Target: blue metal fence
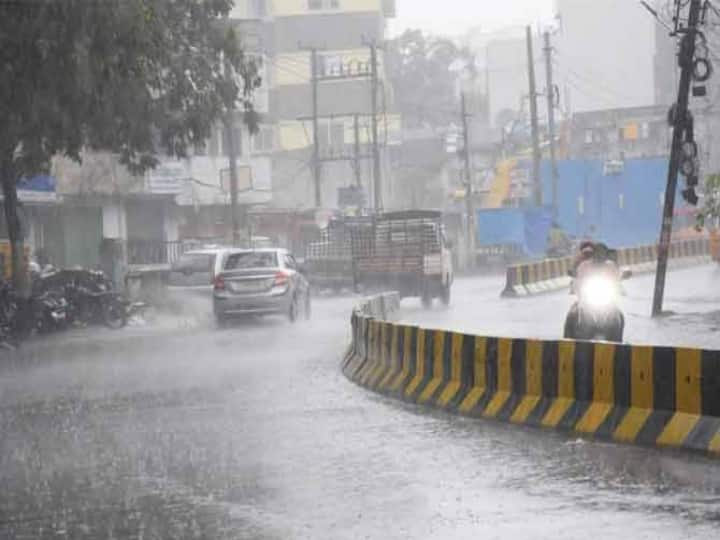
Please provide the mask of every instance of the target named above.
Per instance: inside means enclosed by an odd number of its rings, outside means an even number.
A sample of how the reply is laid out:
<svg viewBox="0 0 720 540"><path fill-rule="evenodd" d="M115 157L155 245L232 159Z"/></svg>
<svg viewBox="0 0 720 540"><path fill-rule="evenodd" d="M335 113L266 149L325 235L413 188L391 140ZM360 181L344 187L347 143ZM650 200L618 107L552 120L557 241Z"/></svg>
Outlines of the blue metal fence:
<svg viewBox="0 0 720 540"><path fill-rule="evenodd" d="M598 160L567 160L558 162L559 176L559 223L567 232L578 237L587 236L604 241L614 247L626 247L653 243L657 241L661 221L662 205L667 173L667 160L663 158L631 159L625 161L623 170L619 175L603 175L603 162ZM542 174L545 203L552 201L552 191L549 161L542 164Z"/></svg>

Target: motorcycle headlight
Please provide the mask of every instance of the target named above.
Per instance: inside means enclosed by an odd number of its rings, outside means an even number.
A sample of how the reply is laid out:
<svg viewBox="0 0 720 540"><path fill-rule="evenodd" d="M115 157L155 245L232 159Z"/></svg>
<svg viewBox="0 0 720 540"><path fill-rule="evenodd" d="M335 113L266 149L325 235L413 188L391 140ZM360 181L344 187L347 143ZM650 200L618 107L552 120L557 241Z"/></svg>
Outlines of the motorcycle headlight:
<svg viewBox="0 0 720 540"><path fill-rule="evenodd" d="M615 284L610 279L599 277L591 277L582 285L581 294L583 301L587 302L590 306L600 308L607 307L615 302L617 293Z"/></svg>

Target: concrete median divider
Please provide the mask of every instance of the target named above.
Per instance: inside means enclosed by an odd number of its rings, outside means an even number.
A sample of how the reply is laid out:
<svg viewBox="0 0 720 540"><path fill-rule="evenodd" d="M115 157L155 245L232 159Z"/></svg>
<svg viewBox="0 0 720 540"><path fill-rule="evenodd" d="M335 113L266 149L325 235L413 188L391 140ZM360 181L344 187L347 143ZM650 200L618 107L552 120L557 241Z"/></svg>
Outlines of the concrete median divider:
<svg viewBox="0 0 720 540"><path fill-rule="evenodd" d="M533 295L557 290L568 287L571 281L567 274L574 262L572 257L549 259L511 266L507 267L506 286L502 293L503 297L513 297ZM711 261L709 240L704 238L674 242L671 246L670 257L670 267L677 268L703 264ZM657 245L649 245L622 249L618 250L618 262L623 267L631 269L637 274L654 272L657 258Z"/></svg>
<svg viewBox="0 0 720 540"><path fill-rule="evenodd" d="M434 407L458 414L544 428L561 430L612 441L699 451L720 457L720 351L565 341L547 341L485 337L398 324L367 315L373 309L358 309L352 315L352 342L343 364L343 371L349 379L369 389L407 402Z"/></svg>

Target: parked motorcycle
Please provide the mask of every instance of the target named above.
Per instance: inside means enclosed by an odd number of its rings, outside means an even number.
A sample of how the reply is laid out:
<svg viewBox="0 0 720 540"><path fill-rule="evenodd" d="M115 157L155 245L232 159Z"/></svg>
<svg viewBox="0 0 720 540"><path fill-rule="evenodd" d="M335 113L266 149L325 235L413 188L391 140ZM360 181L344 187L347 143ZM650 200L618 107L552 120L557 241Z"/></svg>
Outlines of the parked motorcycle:
<svg viewBox="0 0 720 540"><path fill-rule="evenodd" d="M600 340L619 343L623 341L625 321L624 315L619 307L619 301L621 294L621 280L628 279L632 275L630 271L620 272L616 264L612 261L586 263L586 268L580 268L573 284L572 291L577 295L578 299L570 309L567 315L564 327L564 335L565 339L586 340Z"/></svg>
<svg viewBox="0 0 720 540"><path fill-rule="evenodd" d="M70 307L70 319L73 323L81 325L98 324L103 324L112 329L118 329L125 326L130 312L130 305L118 291L114 290L113 284L102 272L89 270L63 270L63 276L66 282L65 291Z"/></svg>
<svg viewBox="0 0 720 540"><path fill-rule="evenodd" d="M10 283L2 279L0 282L0 347L10 350L16 349L18 344L18 323L17 319L18 305Z"/></svg>

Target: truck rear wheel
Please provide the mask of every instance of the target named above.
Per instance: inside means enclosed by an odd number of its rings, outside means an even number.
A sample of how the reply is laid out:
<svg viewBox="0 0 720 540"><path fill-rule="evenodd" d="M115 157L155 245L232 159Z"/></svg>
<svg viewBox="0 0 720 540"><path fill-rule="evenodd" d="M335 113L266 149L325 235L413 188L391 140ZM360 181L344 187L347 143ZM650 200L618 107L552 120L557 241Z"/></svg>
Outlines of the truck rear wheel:
<svg viewBox="0 0 720 540"><path fill-rule="evenodd" d="M424 309L429 309L432 307L433 299L430 288L426 286L423 290L421 297L421 303Z"/></svg>
<svg viewBox="0 0 720 540"><path fill-rule="evenodd" d="M449 283L442 286L440 298L443 306L447 307L450 305L451 297L451 287Z"/></svg>

